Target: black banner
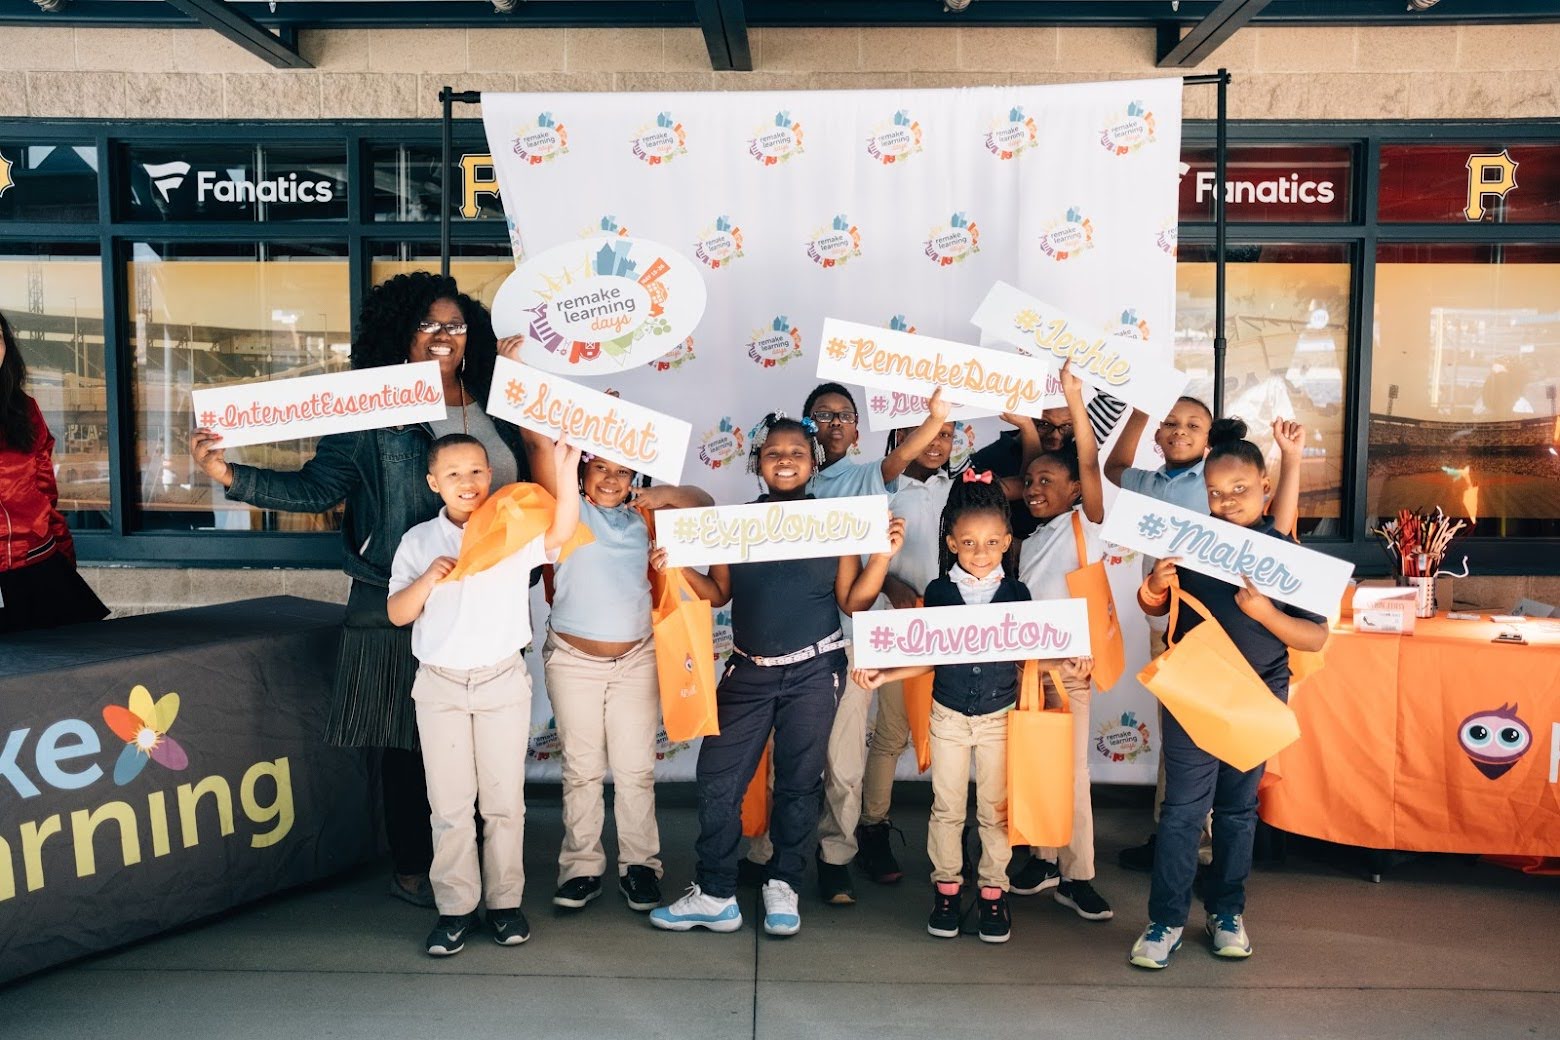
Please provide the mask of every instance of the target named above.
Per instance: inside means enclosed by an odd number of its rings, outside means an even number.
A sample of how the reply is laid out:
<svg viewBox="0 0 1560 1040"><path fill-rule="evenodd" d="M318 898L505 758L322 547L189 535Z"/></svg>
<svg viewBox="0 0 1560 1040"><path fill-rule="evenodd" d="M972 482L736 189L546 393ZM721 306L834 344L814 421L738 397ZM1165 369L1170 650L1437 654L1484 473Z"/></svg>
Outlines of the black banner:
<svg viewBox="0 0 1560 1040"><path fill-rule="evenodd" d="M9 638L0 654L0 982L166 930L268 894L350 868L376 852L376 812L367 753L328 747L321 740L342 608L294 598L280 597L94 624Z"/></svg>

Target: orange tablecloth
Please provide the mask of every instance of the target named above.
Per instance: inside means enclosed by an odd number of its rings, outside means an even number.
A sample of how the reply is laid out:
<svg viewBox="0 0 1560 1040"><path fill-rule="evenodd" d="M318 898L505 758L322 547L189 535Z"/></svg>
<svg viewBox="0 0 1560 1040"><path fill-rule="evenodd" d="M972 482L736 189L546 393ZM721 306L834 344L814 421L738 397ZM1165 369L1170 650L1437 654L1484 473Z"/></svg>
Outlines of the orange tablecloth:
<svg viewBox="0 0 1560 1040"><path fill-rule="evenodd" d="M1414 635L1359 634L1346 625L1336 626L1324 651L1325 667L1294 690L1291 700L1303 735L1269 765L1278 777L1261 792L1261 819L1282 830L1355 846L1393 850L1560 856L1560 631L1560 624L1538 620L1506 627L1486 621L1454 621L1441 617L1419 620ZM1523 634L1529 645L1493 644L1490 639L1507 627ZM1501 750L1500 733L1526 735L1526 750ZM1478 733L1463 733L1483 724L1493 739L1479 748Z"/></svg>

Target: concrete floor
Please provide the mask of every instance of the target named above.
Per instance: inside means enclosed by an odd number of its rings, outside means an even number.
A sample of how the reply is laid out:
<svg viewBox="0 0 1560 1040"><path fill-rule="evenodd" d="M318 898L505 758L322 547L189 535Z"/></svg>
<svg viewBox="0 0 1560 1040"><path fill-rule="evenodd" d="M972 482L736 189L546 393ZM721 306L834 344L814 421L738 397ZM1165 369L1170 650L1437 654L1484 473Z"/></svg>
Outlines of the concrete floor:
<svg viewBox="0 0 1560 1040"><path fill-rule="evenodd" d="M330 882L279 896L211 921L0 988L0 1036L7 1040L310 1037L437 1040L447 1037L905 1038L965 1036L1358 1038L1560 1038L1560 879L1530 877L1461 857L1401 858L1381 885L1367 882L1358 855L1312 843L1291 842L1286 864L1257 871L1250 888L1249 925L1256 953L1248 962L1221 962L1194 933L1166 971L1150 974L1127 966L1126 952L1143 923L1148 878L1116 869L1115 852L1148 832L1149 812L1136 795L1098 794L1099 888L1118 909L1110 923L1085 922L1044 895L1014 900L1014 939L1005 946L927 937L923 786L900 799L908 879L890 888L858 879L858 906L833 909L804 892L802 934L780 941L760 934L756 893L744 892L745 929L732 935L658 933L611 892L581 913L565 915L549 906L561 827L555 788L532 799L528 840L532 941L502 949L478 935L459 956L436 961L420 949L433 915L387 897L385 868L366 868ZM692 870L693 809L674 794L661 809L669 897L678 894Z"/></svg>

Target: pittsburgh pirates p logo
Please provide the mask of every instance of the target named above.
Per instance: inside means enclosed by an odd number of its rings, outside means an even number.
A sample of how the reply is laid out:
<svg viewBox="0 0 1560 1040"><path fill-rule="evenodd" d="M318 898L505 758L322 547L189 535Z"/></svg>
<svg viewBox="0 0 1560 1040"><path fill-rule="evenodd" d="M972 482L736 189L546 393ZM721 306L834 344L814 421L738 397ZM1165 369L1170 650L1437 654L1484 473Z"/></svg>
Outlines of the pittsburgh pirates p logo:
<svg viewBox="0 0 1560 1040"><path fill-rule="evenodd" d="M491 156L487 154L464 154L460 161L463 174L463 197L460 212L465 219L475 219L480 216L480 195L498 196L499 188Z"/></svg>
<svg viewBox="0 0 1560 1040"><path fill-rule="evenodd" d="M11 175L12 163L6 159L2 152L0 154L0 196L3 196L7 190L13 186L14 182Z"/></svg>
<svg viewBox="0 0 1560 1040"><path fill-rule="evenodd" d="M1506 150L1493 154L1471 154L1466 162L1469 173L1467 202L1464 213L1466 219L1471 222L1481 221L1487 212L1484 203L1486 196L1492 195L1503 198L1509 191L1517 187L1515 176L1518 163L1511 158Z"/></svg>

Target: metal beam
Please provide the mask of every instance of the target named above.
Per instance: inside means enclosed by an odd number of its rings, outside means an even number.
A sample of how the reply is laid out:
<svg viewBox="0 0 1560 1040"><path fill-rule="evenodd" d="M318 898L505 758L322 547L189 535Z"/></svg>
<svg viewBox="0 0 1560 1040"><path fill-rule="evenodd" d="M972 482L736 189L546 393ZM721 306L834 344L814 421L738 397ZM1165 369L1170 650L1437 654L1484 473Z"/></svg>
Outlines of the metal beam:
<svg viewBox="0 0 1560 1040"><path fill-rule="evenodd" d="M1161 50L1157 66L1163 68L1194 67L1204 61L1239 29L1251 22L1272 0L1224 0L1218 6L1167 51ZM1165 42L1165 33L1160 33L1161 44Z"/></svg>
<svg viewBox="0 0 1560 1040"><path fill-rule="evenodd" d="M165 0L170 5L275 67L282 68L313 68L312 64L297 51L295 44L291 45L221 0Z"/></svg>
<svg viewBox="0 0 1560 1040"><path fill-rule="evenodd" d="M753 71L753 65L744 0L718 0L732 69L738 71Z"/></svg>
<svg viewBox="0 0 1560 1040"><path fill-rule="evenodd" d="M703 35L709 55L712 69L721 71L733 69L729 48L722 21L719 0L695 0L694 4L698 19L698 23Z"/></svg>

